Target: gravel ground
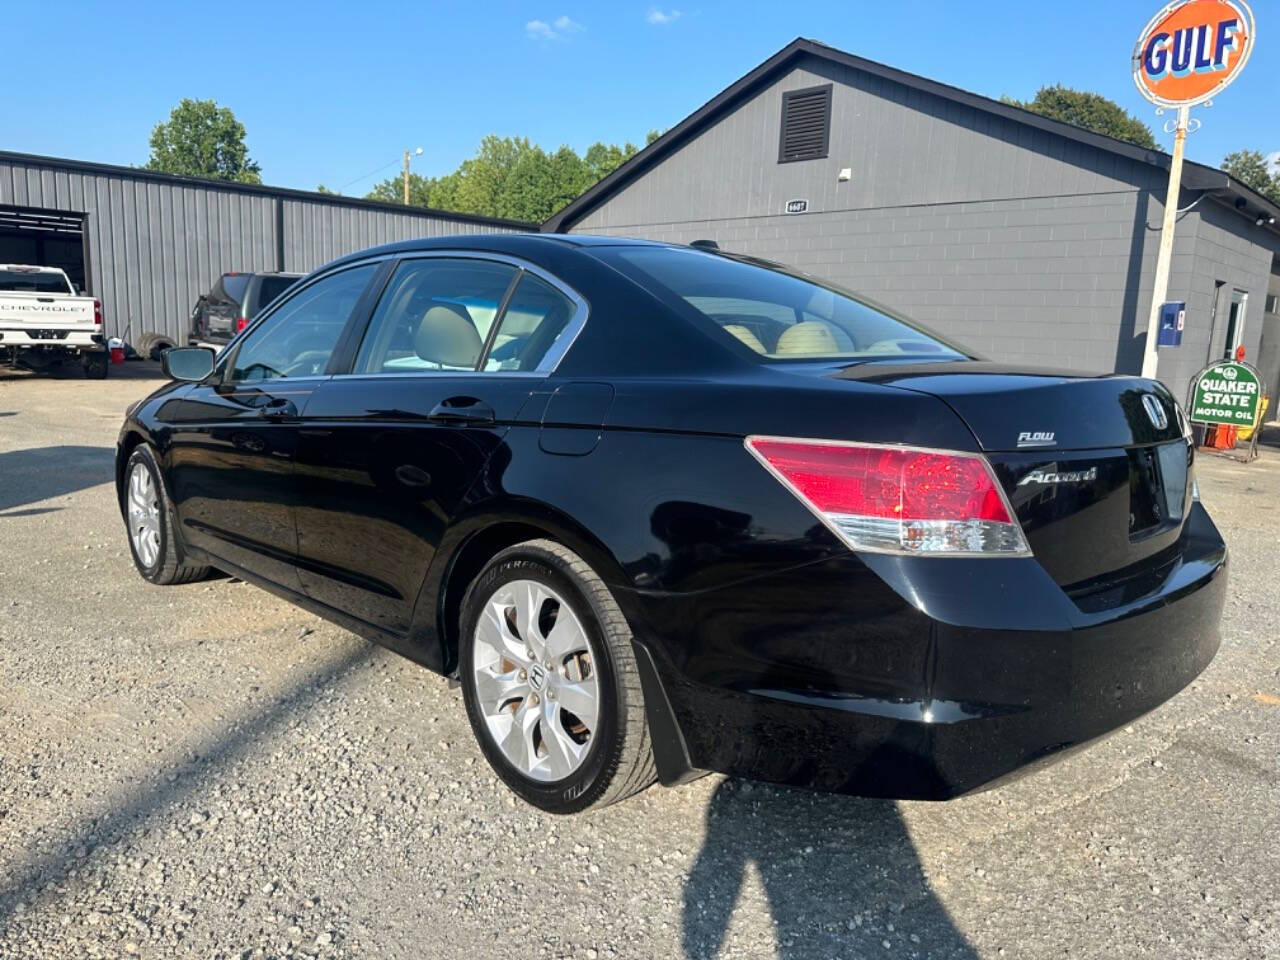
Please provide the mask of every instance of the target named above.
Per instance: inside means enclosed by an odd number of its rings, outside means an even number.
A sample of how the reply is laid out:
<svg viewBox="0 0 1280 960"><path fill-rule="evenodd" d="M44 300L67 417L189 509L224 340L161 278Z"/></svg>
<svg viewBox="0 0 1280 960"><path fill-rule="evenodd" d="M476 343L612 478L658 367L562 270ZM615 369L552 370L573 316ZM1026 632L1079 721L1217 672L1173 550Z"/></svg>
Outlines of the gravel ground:
<svg viewBox="0 0 1280 960"><path fill-rule="evenodd" d="M224 578L172 589L148 586L132 569L110 482L114 440L125 404L156 386L154 364L129 364L105 382L0 374L0 957L577 957L937 957L1249 958L1280 955L1280 600L1279 450L1248 466L1202 457L1201 491L1232 547L1234 564L1222 651L1203 677L1167 705L1086 752L1004 788L946 804L890 803L810 794L710 776L674 791L658 788L596 814L554 819L516 802L495 780L472 742L459 693L442 679L250 586Z"/></svg>

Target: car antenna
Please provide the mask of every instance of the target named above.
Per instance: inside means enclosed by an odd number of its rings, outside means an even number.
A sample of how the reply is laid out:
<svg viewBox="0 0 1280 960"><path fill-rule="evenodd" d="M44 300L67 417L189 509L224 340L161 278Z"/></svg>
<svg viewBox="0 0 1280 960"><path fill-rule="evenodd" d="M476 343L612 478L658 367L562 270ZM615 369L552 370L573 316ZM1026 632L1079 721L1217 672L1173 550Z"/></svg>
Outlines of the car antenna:
<svg viewBox="0 0 1280 960"><path fill-rule="evenodd" d="M719 251L719 246L716 241L708 239L699 239L691 242L689 246L696 249L711 251Z"/></svg>

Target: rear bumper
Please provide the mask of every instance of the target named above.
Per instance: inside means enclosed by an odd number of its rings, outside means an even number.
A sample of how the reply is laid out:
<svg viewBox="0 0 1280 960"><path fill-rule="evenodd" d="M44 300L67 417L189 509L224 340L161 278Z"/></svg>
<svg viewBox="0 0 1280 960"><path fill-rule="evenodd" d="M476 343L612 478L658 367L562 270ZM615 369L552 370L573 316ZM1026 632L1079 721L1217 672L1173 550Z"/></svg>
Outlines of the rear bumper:
<svg viewBox="0 0 1280 960"><path fill-rule="evenodd" d="M13 327L0 327L0 345L12 347L59 347L82 351L105 350L101 333L86 329L62 329L52 326L48 328L40 328L42 333L50 333L54 336L33 335L33 328Z"/></svg>
<svg viewBox="0 0 1280 960"><path fill-rule="evenodd" d="M1203 508L1196 504L1183 530L1180 559L1155 588L1096 612L1084 612L1031 560L847 557L691 597L627 595L623 599L652 672L644 692L653 717L653 683L660 683L663 716L653 719L663 781L673 781L692 768L830 791L907 799L944 799L981 789L1094 740L1165 702L1203 671L1217 651L1226 584L1226 548Z"/></svg>

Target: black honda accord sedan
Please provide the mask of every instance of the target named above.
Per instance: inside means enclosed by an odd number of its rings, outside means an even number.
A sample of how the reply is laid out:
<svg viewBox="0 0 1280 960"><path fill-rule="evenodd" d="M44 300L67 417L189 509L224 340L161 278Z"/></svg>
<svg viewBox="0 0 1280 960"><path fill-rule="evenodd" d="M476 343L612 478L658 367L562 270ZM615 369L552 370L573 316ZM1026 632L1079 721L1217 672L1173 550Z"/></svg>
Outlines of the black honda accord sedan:
<svg viewBox="0 0 1280 960"><path fill-rule="evenodd" d="M1198 497L1187 425L1171 393L1157 381L993 365L864 297L765 262L703 249L604 238L512 235L438 238L381 247L333 262L298 283L219 353L183 347L165 355L172 381L129 410L116 453L119 499L137 569L153 584L186 583L214 568L244 578L461 682L469 719L486 759L518 795L546 810L567 813L712 771L826 790L896 798L948 798L983 787L1110 731L1164 702L1200 673L1215 654L1226 580L1227 549Z"/></svg>

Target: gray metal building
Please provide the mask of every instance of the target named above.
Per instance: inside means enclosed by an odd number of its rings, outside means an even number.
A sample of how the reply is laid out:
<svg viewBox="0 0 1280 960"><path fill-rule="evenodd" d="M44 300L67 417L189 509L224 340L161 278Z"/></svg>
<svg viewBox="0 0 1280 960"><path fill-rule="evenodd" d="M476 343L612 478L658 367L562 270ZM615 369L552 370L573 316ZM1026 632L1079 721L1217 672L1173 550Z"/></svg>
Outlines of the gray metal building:
<svg viewBox="0 0 1280 960"><path fill-rule="evenodd" d="M1140 371L1170 158L803 39L796 40L676 126L544 225L549 230L635 236L679 242L711 238L724 248L789 263L895 306L992 358L1086 370ZM1182 396L1196 370L1241 343L1257 361L1268 289L1280 271L1280 208L1220 170L1187 164L1168 299L1187 301L1183 346L1160 350L1160 377ZM1266 376L1280 386L1280 352L1268 343Z"/></svg>
<svg viewBox="0 0 1280 960"><path fill-rule="evenodd" d="M78 287L102 300L106 334L136 340L141 333L155 330L184 343L189 312L195 300L224 272L276 271L307 272L340 255L382 243L427 236L537 230L528 224L399 206L339 196L173 176L139 169L0 152L0 263L39 263L64 267Z"/></svg>

